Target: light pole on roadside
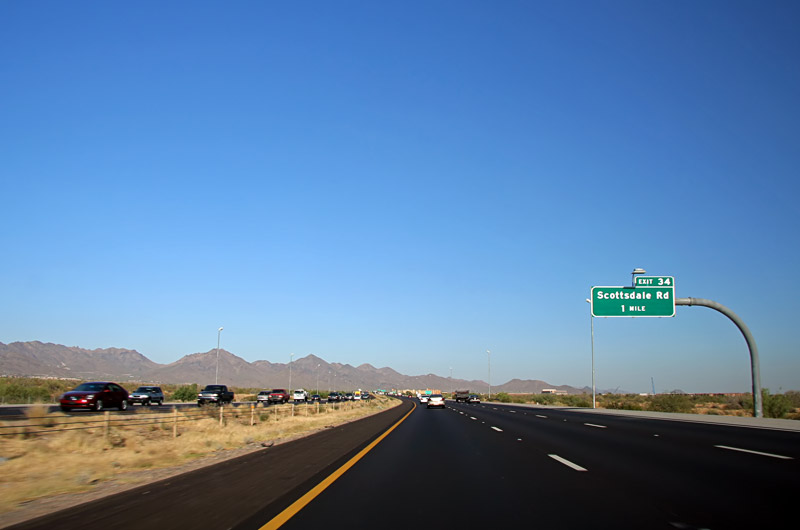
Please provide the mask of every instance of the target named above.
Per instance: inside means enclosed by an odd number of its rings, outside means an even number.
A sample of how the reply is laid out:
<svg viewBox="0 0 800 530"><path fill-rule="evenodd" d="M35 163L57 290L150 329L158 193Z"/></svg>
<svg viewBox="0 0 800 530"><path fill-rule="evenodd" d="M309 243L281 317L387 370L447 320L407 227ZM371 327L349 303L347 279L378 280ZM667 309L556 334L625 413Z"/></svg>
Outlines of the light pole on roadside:
<svg viewBox="0 0 800 530"><path fill-rule="evenodd" d="M591 340L591 354L592 376L592 409L596 408L596 399L595 376L594 349L593 317L594 317L591 311L591 300L586 298L586 302L590 304L590 318Z"/></svg>
<svg viewBox="0 0 800 530"><path fill-rule="evenodd" d="M289 389L288 389L290 393L293 392L292 383L292 366L294 353L290 353L290 364L289 385Z"/></svg>
<svg viewBox="0 0 800 530"><path fill-rule="evenodd" d="M319 369L321 365L321 363L318 363L317 368L317 377L316 394L319 394Z"/></svg>
<svg viewBox="0 0 800 530"><path fill-rule="evenodd" d="M218 330L218 342L216 352L216 365L215 380L215 384L219 383L218 382L219 362L219 354L220 338L221 332L223 329L223 327L219 327Z"/></svg>
<svg viewBox="0 0 800 530"><path fill-rule="evenodd" d="M487 401L489 401L491 396L491 354L490 350L486 350L488 361L488 394Z"/></svg>

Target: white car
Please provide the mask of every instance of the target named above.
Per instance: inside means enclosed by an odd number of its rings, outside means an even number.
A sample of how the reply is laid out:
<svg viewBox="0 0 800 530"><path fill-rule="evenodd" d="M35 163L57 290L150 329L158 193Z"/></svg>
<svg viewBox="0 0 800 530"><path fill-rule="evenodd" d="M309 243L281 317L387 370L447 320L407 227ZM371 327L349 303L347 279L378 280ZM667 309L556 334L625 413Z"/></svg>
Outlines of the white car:
<svg viewBox="0 0 800 530"><path fill-rule="evenodd" d="M303 389L296 389L293 393L293 400L296 402L304 402L308 401L309 396L308 392Z"/></svg>
<svg viewBox="0 0 800 530"><path fill-rule="evenodd" d="M419 398L421 404L423 403L427 403L429 399L429 395L421 395Z"/></svg>
<svg viewBox="0 0 800 530"><path fill-rule="evenodd" d="M427 401L427 408L438 407L445 408L445 402L443 396L440 394L434 394L430 395Z"/></svg>

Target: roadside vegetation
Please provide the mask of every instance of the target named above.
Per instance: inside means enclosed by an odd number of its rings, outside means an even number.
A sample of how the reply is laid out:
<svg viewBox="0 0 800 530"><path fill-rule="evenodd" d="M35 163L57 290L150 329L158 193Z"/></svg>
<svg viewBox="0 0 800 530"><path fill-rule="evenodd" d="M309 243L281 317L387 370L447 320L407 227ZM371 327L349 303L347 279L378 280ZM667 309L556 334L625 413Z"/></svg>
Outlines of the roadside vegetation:
<svg viewBox="0 0 800 530"><path fill-rule="evenodd" d="M254 450L383 411L399 404L399 400L379 396L374 399L336 404L318 404L222 407L213 406L195 407L158 412L146 407L136 408L135 414L48 413L45 405L30 406L25 418L0 423L0 514L11 512L31 501L60 494L93 490L101 483L132 484L148 480L145 472L173 467L212 455L219 456L229 450L247 448Z"/></svg>
<svg viewBox="0 0 800 530"><path fill-rule="evenodd" d="M669 393L652 395L626 394L597 394L596 399L598 408L612 409L736 416L752 416L753 402L751 394L726 395ZM526 403L567 407L577 407L588 408L592 406L592 394L567 395L545 394L509 394L500 392L492 395L491 401L506 403ZM767 388L762 390L764 416L768 418L776 418L800 420L800 391L789 391L778 394L771 394ZM485 402L487 396L483 393L481 399Z"/></svg>

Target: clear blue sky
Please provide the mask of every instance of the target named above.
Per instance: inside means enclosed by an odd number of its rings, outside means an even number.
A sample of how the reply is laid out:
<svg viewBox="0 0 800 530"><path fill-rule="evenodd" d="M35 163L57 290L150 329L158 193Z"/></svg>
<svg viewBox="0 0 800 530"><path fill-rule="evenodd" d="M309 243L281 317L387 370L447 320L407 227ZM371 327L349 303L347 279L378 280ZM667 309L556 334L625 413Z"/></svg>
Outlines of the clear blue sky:
<svg viewBox="0 0 800 530"><path fill-rule="evenodd" d="M249 361L286 362L313 353L331 362L392 367L403 373L487 379L487 349L492 351L492 384L520 377L576 386L591 385L589 297L591 285L628 285L633 267L676 278L677 296L711 298L731 308L747 322L760 348L763 386L775 391L800 388L798 324L800 230L800 4L793 1L724 1L694 2L474 2L0 2L0 342L37 340L87 348L126 347L163 364L216 346L219 325L222 347ZM681 389L692 392L749 391L749 359L742 335L725 317L707 308L680 306L672 319L595 319L597 387L641 391Z"/></svg>

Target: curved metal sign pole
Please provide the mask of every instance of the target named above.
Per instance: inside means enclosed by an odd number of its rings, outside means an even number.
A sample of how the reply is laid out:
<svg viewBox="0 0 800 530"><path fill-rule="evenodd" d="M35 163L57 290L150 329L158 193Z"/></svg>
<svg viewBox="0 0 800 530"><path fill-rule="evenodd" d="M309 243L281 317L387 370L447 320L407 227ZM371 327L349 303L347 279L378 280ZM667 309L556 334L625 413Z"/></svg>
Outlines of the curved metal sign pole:
<svg viewBox="0 0 800 530"><path fill-rule="evenodd" d="M729 318L739 329L742 333L745 339L749 349L751 360L751 365L752 387L754 403L754 417L763 417L763 410L761 389L759 359L757 347L755 341L746 325L733 311L719 303L707 299L695 298L675 298L675 305L693 306L694 305L708 307L717 310Z"/></svg>

